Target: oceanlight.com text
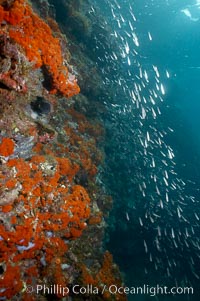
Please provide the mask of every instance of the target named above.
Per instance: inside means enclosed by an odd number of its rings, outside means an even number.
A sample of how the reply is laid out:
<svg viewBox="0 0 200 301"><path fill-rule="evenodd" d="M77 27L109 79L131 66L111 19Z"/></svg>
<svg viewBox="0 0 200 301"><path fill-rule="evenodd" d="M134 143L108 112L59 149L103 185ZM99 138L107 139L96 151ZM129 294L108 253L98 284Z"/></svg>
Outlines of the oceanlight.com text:
<svg viewBox="0 0 200 301"><path fill-rule="evenodd" d="M103 294L107 292L111 295L148 295L153 297L160 295L193 295L194 291L193 287L174 287L162 286L158 285L154 286L147 285L139 286L124 287L122 286L118 287L117 285L113 284L109 286L105 285L101 287L94 286L90 284L86 286L82 286L77 284L69 287L64 287L60 285L51 285L49 286L40 284L34 287L29 285L24 288L28 294L34 293L38 294L41 293L49 295L56 294L63 296L65 296L71 293L77 295L90 295Z"/></svg>
<svg viewBox="0 0 200 301"><path fill-rule="evenodd" d="M108 287L108 290L110 294L124 294L129 295L127 294L136 295L149 295L153 297L153 296L160 295L192 295L194 294L194 290L193 287L172 287L156 285L156 286L145 285L136 287L117 287L116 285L112 285Z"/></svg>

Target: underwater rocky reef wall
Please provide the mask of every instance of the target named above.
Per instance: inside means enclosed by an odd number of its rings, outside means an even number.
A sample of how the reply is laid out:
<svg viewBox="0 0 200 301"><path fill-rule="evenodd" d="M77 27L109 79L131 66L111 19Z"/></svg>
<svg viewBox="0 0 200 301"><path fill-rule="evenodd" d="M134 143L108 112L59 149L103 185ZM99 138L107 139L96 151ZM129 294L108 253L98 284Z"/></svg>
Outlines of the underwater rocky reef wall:
<svg viewBox="0 0 200 301"><path fill-rule="evenodd" d="M99 170L104 158L103 146L104 130L96 112L105 110L97 100L99 83L101 78L89 57L81 50L82 46L65 35L51 14L54 9L46 0L29 1L23 0L0 0L0 7L0 173L0 300L83 300L83 295L73 293L73 285L85 286L92 285L99 291L94 294L87 291L84 295L84 300L126 300L125 296L120 294L111 295L108 291L102 292L102 288L113 284L121 286L121 278L118 268L113 262L111 254L103 249L103 238L106 225L105 219L112 206L112 199L98 182ZM49 288L54 285L60 287L50 295L45 291L36 292L37 285L44 285ZM78 82L80 77L81 87L85 93L81 94ZM70 1L70 6L77 5L77 1ZM62 288L70 288L63 294ZM72 27L69 35L73 37Z"/></svg>

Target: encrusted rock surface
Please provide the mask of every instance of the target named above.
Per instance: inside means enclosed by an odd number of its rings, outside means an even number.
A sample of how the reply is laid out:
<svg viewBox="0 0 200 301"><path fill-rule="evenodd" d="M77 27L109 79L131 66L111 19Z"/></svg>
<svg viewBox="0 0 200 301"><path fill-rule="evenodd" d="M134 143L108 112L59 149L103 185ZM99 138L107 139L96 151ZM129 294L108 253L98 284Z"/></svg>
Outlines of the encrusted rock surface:
<svg viewBox="0 0 200 301"><path fill-rule="evenodd" d="M112 260L112 255L103 249L102 243L106 224L104 218L112 206L112 200L105 192L98 179L100 175L99 170L104 158L103 148L104 130L96 112L102 110L102 106L96 99L100 90L100 76L93 63L82 51L75 39L70 42L59 28L51 13L57 10L45 0L32 1L32 5L25 0L2 0L0 4L0 131L0 294L0 300L83 300L125 300L124 296L119 294L111 295L108 291L102 292L103 287L114 284L121 287L121 280L119 270ZM80 30L85 30L89 36L90 21L80 14L78 1L70 1L71 9L74 5L73 17L77 23L81 21ZM93 285L100 293L88 292L83 295L73 293L74 285L86 286ZM45 285L50 288L54 285L60 288L49 295L43 291L36 292L37 285ZM77 95L80 91L76 78L80 79L84 94ZM69 287L69 293L61 291L64 287ZM71 55L72 48L77 50ZM70 36L74 32L70 27ZM88 75L93 69L93 76ZM32 286L32 293L28 292Z"/></svg>

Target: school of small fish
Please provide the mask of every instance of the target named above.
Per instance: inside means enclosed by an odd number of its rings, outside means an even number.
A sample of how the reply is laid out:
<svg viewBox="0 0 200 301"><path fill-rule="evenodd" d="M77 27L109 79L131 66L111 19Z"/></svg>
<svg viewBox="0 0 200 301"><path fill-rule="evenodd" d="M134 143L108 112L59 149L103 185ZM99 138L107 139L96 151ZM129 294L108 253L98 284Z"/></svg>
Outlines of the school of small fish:
<svg viewBox="0 0 200 301"><path fill-rule="evenodd" d="M167 83L171 77L170 70L163 70L154 64L147 63L142 50L143 44L154 43L154 35L149 31L140 40L140 35L137 31L137 17L134 12L134 3L129 0L124 1L127 9L125 11L121 0L104 0L109 12L108 21L113 29L111 36L120 46L120 52L113 52L97 59L105 63L111 61L120 62L122 71L111 79L106 71L101 71L105 75L104 84L108 86L113 85L117 86L113 102L111 99L106 105L112 109L112 115L121 116L125 115L129 123L129 130L132 135L131 139L134 144L135 149L130 158L134 164L134 170L130 171L137 200L132 200L132 206L136 212L134 216L141 229L141 240L145 253L155 270L163 269L168 277L174 277L174 273L185 262L189 271L185 277L185 282L190 283L191 276L200 281L200 272L197 267L200 263L200 214L198 206L198 202L194 196L187 193L187 183L180 178L176 169L176 155L173 149L167 142L166 137L175 131L171 127L166 126L166 122L162 122L162 109L165 104L165 98L167 94ZM127 223L131 223L131 217L129 212L124 212ZM138 217L137 210L138 198L140 208L142 213ZM148 273L146 266L144 271ZM92 5L90 11L94 10Z"/></svg>

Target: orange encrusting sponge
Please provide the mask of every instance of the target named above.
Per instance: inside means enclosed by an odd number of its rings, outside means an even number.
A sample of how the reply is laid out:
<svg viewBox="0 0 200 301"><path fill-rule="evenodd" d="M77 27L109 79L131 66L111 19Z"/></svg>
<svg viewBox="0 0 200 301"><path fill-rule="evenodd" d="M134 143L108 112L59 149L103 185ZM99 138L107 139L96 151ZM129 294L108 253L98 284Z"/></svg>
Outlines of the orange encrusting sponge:
<svg viewBox="0 0 200 301"><path fill-rule="evenodd" d="M74 76L69 76L68 70L63 61L62 52L59 39L54 37L50 28L36 13L34 13L31 7L26 0L15 0L11 7L7 11L4 7L0 6L0 24L5 21L10 25L7 30L10 37L16 42L24 48L27 58L32 62L34 62L36 68L45 67L51 82L51 94L59 93L68 97L78 94L80 89Z"/></svg>

